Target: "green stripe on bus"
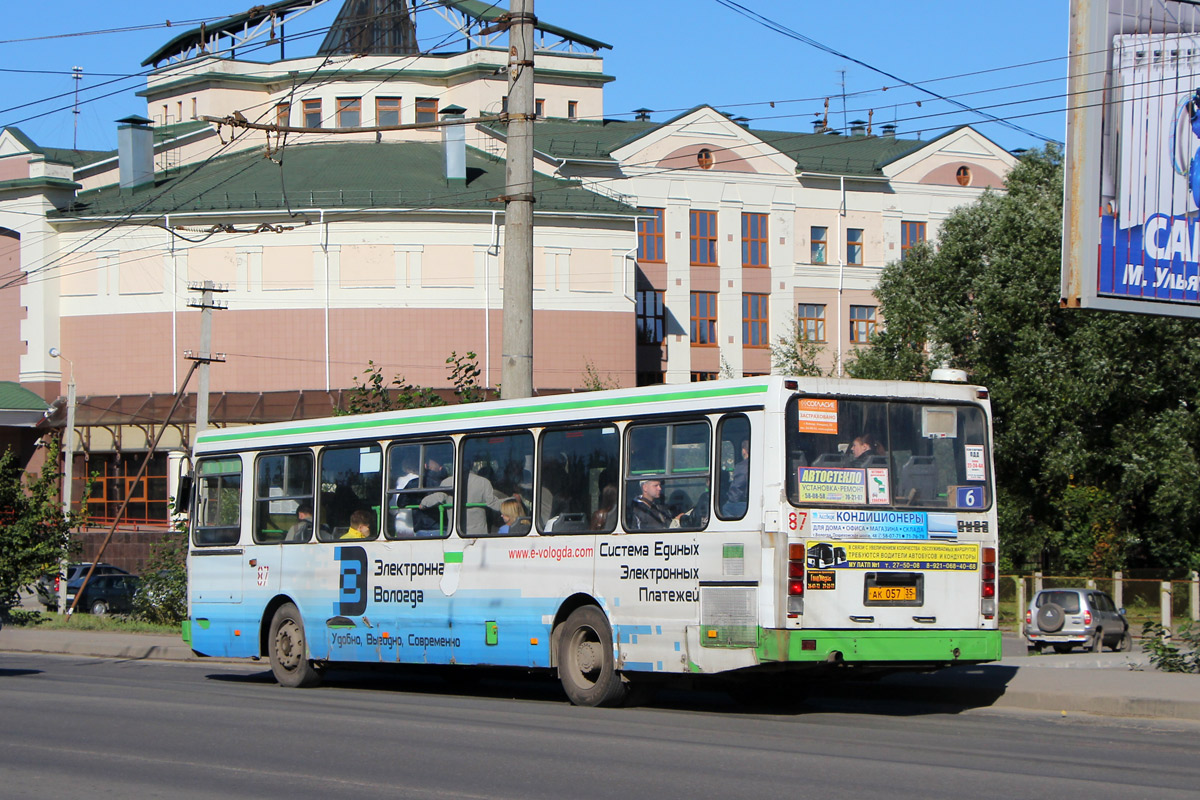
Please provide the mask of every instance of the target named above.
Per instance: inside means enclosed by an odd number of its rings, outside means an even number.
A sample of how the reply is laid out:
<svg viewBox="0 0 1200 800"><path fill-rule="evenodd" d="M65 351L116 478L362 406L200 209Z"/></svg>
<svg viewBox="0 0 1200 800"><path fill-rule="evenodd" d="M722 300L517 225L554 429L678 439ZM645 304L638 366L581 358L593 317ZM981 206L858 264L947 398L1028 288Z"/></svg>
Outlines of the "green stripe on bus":
<svg viewBox="0 0 1200 800"><path fill-rule="evenodd" d="M651 395L643 395L602 400L574 400L530 406L526 405L500 409L479 408L488 404L474 404L468 409L427 414L411 417L394 417L368 420L348 418L319 424L301 425L282 429L240 428L218 432L205 432L198 437L198 443L214 443L282 436L291 436L319 433L365 431L405 425L513 416L528 413L543 413L666 402L682 400L733 397L767 393L767 386L754 385L712 389L695 389Z"/></svg>
<svg viewBox="0 0 1200 800"><path fill-rule="evenodd" d="M457 563L463 563L463 552L459 551L457 552L444 552L444 563L448 564Z"/></svg>

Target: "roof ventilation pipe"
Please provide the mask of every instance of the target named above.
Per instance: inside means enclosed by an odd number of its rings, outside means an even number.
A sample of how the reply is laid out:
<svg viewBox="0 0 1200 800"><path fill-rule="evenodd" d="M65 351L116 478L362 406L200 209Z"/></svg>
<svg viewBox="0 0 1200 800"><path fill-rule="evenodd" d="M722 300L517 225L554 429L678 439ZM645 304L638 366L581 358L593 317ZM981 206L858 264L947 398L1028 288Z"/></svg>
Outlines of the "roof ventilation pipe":
<svg viewBox="0 0 1200 800"><path fill-rule="evenodd" d="M449 186L465 187L466 179L466 127L463 122L466 109L456 105L446 107L440 111L443 123L442 132L445 166L445 176Z"/></svg>
<svg viewBox="0 0 1200 800"><path fill-rule="evenodd" d="M866 136L867 122L864 120L858 119L850 122L850 126L849 130L851 136Z"/></svg>
<svg viewBox="0 0 1200 800"><path fill-rule="evenodd" d="M153 147L153 132L150 126L151 120L137 115L134 115L118 120L118 151L119 185L122 191L129 191L148 183L152 183L154 178Z"/></svg>
<svg viewBox="0 0 1200 800"><path fill-rule="evenodd" d="M889 138L895 138L897 129L896 123L887 123L882 126L882 136Z"/></svg>

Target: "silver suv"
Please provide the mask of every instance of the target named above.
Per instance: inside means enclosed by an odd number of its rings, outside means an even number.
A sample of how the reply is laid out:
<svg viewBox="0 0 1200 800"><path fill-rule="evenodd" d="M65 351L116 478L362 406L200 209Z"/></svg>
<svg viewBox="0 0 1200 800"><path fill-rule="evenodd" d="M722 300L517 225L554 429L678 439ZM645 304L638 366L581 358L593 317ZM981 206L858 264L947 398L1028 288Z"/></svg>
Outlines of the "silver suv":
<svg viewBox="0 0 1200 800"><path fill-rule="evenodd" d="M1076 644L1083 645L1089 652L1099 652L1105 644L1115 651L1131 650L1131 637L1124 610L1116 607L1111 597L1105 592L1092 589L1057 588L1041 590L1037 593L1026 613L1024 633L1031 649L1040 652L1045 645L1052 645L1056 652L1067 653Z"/></svg>

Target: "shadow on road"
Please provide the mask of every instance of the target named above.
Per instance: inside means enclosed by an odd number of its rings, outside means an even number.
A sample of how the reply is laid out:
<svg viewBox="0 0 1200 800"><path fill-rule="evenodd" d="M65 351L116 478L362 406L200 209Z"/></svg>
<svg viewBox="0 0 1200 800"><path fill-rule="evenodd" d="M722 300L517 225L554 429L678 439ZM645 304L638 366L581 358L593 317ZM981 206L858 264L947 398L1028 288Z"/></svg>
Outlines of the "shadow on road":
<svg viewBox="0 0 1200 800"><path fill-rule="evenodd" d="M634 686L632 705L670 710L772 715L801 715L809 713L839 713L902 716L955 713L992 706L1004 692L1017 671L1015 667L990 665L945 669L932 673L895 673L874 679L814 680L799 674L785 685L776 682L763 688L732 687L721 677L689 677ZM405 665L332 666L325 671L322 686L328 689L472 697L566 704L566 697L552 672L505 668ZM270 670L258 672L213 672L207 675L208 680L250 684L274 684Z"/></svg>

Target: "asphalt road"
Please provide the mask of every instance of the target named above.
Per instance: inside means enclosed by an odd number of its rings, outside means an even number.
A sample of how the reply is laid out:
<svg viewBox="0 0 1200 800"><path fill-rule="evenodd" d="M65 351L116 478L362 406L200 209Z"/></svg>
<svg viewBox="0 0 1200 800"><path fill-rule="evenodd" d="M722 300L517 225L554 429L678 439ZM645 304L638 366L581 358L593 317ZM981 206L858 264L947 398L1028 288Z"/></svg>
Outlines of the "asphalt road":
<svg viewBox="0 0 1200 800"><path fill-rule="evenodd" d="M749 713L717 692L668 692L647 708L587 709L568 706L553 682L499 676L460 694L441 673L335 673L323 688L284 690L259 665L108 660L33 654L5 654L0 660L0 797L328 798L332 797L499 798L859 798L1014 796L1109 797L1193 797L1200 782L1200 763L1195 758L1196 726L976 711L955 714L901 702L839 700L779 713Z"/></svg>

